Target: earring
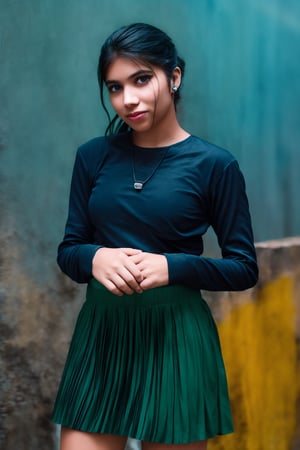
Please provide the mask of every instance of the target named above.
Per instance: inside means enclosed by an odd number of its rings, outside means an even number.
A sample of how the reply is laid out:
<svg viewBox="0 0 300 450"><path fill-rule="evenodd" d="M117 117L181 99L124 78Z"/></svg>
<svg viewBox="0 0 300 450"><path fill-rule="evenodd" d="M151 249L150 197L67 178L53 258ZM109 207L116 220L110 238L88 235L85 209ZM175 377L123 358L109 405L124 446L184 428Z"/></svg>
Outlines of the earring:
<svg viewBox="0 0 300 450"><path fill-rule="evenodd" d="M178 90L178 87L177 86L174 86L173 85L172 90L175 94Z"/></svg>

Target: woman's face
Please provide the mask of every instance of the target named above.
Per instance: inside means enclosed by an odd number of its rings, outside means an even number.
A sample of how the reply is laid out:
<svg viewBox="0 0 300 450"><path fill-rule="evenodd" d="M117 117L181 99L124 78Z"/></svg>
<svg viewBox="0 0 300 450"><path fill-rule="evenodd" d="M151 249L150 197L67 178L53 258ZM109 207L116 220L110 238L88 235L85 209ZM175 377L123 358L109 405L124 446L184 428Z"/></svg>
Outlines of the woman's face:
<svg viewBox="0 0 300 450"><path fill-rule="evenodd" d="M110 65L107 71L105 80L109 93L110 99L112 106L120 118L132 129L136 132L152 132L159 128L172 125L175 115L175 110L172 91L171 87L163 70L155 66L146 66L144 63L124 57L117 57Z"/></svg>

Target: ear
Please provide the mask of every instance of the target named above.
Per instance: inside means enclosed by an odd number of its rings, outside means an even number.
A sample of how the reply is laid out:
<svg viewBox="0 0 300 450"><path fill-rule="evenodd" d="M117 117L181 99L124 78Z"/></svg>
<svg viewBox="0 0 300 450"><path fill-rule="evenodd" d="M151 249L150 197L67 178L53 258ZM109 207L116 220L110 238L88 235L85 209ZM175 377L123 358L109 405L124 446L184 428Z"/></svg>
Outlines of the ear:
<svg viewBox="0 0 300 450"><path fill-rule="evenodd" d="M172 79L172 87L176 86L177 88L178 89L179 89L181 82L181 70L178 66L173 70Z"/></svg>

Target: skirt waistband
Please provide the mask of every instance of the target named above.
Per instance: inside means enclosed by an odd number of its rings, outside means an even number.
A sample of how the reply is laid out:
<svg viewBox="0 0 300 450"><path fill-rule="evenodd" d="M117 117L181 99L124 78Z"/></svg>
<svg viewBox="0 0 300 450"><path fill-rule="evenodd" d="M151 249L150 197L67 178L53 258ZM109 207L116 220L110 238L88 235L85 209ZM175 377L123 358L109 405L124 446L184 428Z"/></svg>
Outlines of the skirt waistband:
<svg viewBox="0 0 300 450"><path fill-rule="evenodd" d="M199 302L202 299L200 291L181 285L164 286L147 290L140 294L136 293L129 295L118 296L109 292L103 285L93 278L89 282L87 289L86 300L89 302L96 302L100 305L107 306L122 306L126 307L130 306L141 307L145 307L169 304L182 304Z"/></svg>

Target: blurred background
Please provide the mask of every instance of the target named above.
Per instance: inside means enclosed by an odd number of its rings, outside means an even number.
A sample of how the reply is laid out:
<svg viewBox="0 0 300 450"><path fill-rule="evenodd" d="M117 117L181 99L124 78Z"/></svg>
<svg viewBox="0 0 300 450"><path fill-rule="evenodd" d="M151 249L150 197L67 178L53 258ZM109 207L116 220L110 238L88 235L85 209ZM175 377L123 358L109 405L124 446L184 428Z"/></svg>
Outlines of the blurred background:
<svg viewBox="0 0 300 450"><path fill-rule="evenodd" d="M156 0L148 1L84 0L29 0L25 2L2 0L0 7L0 170L1 306L1 347L2 357L0 379L4 402L1 408L0 443L7 450L14 447L22 450L21 440L28 439L28 417L32 424L32 440L26 449L53 449L55 438L49 436L48 416L74 321L80 302L77 288L59 273L56 263L56 248L62 237L66 218L70 177L76 149L81 143L104 132L107 122L100 105L96 73L99 50L105 38L119 26L138 21L148 22L163 29L172 37L187 65L179 111L182 124L188 131L229 150L235 155L245 176L256 242L300 235L300 150L300 4L298 0ZM214 252L214 242L208 239L207 252Z"/></svg>

